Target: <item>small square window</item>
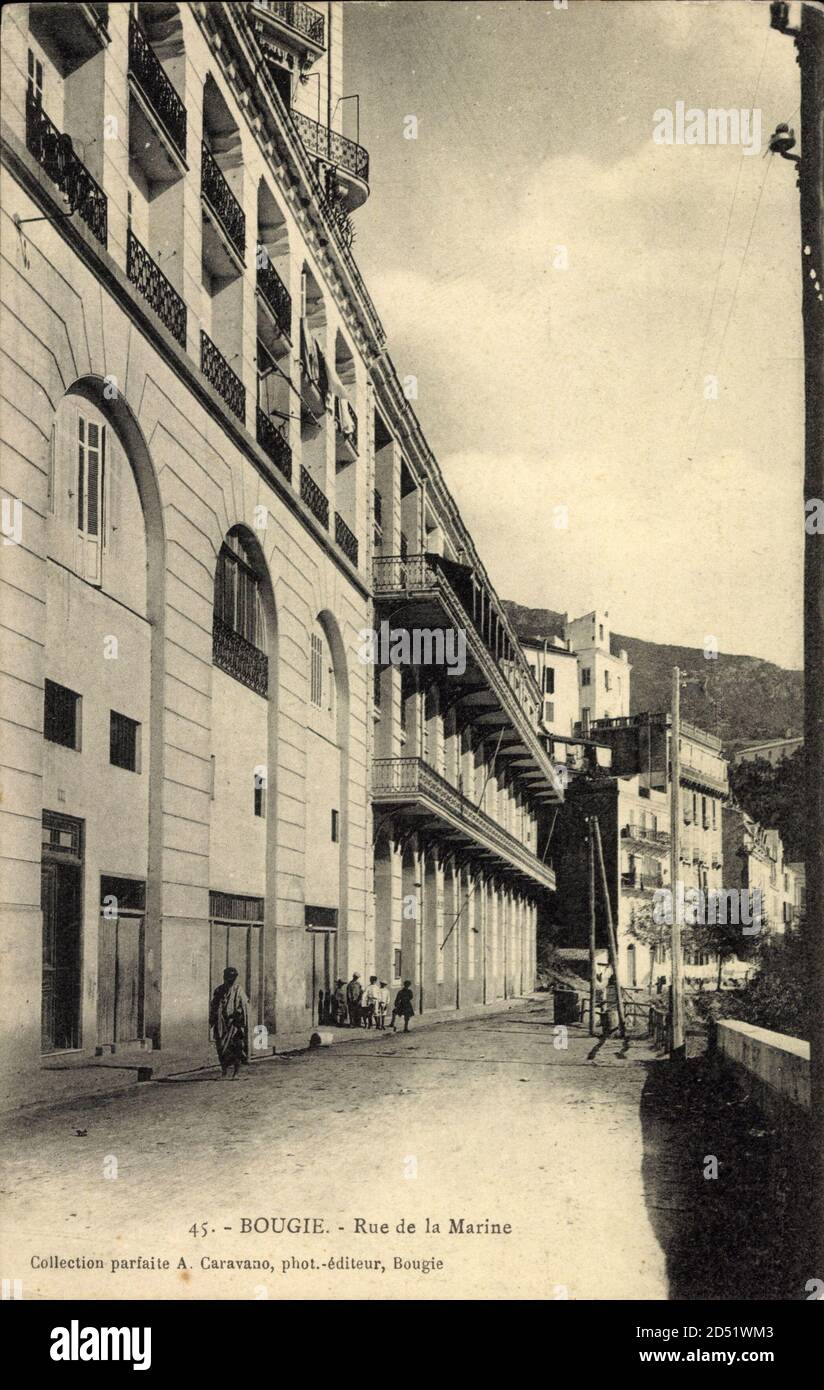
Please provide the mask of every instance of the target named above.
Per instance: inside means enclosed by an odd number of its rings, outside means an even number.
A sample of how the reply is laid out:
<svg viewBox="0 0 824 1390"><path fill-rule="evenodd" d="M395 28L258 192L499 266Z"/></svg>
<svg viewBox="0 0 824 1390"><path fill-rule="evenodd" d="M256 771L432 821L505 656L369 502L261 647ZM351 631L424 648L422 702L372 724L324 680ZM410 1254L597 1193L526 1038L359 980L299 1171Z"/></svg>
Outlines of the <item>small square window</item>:
<svg viewBox="0 0 824 1390"><path fill-rule="evenodd" d="M79 729L80 695L68 688L46 679L44 695L44 737L48 740L73 749L79 749Z"/></svg>
<svg viewBox="0 0 824 1390"><path fill-rule="evenodd" d="M338 810L332 808L331 815L331 838L333 842L339 842L339 814Z"/></svg>
<svg viewBox="0 0 824 1390"><path fill-rule="evenodd" d="M138 771L138 739L139 723L115 711L110 712L110 764L127 770Z"/></svg>

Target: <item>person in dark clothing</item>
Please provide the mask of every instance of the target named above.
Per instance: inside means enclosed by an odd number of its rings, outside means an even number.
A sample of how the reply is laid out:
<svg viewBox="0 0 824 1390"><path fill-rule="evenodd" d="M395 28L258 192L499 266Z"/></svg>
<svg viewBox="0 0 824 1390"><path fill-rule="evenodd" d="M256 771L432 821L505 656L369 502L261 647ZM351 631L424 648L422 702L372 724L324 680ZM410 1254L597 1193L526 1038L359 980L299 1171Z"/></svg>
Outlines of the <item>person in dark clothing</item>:
<svg viewBox="0 0 824 1390"><path fill-rule="evenodd" d="M409 1020L414 1016L413 993L410 981L406 980L396 996L392 1015L391 1026L395 1031L395 1018L401 1016L404 1020L404 1032L409 1032Z"/></svg>
<svg viewBox="0 0 824 1390"><path fill-rule="evenodd" d="M248 999L239 982L237 969L228 966L224 972L223 983L215 989L211 1002L209 1020L223 1076L236 1078L240 1066L249 1061L250 1029L250 1012Z"/></svg>
<svg viewBox="0 0 824 1390"><path fill-rule="evenodd" d="M355 972L346 988L346 994L349 1016L349 1025L353 1028L361 1026L361 1002L363 994L363 987L360 982L359 974Z"/></svg>

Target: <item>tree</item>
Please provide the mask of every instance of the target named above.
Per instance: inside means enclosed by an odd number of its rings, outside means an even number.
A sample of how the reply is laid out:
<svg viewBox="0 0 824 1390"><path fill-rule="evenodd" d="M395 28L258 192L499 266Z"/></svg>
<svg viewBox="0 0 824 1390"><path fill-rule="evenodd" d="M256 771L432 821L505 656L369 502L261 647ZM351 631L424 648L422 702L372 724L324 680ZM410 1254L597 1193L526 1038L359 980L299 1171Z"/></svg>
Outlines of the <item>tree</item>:
<svg viewBox="0 0 824 1390"><path fill-rule="evenodd" d="M805 856L805 792L804 785L805 773L803 745L789 758L782 760L774 766L763 759L732 765L729 770L730 789L733 799L760 824L779 831L788 860L802 860Z"/></svg>

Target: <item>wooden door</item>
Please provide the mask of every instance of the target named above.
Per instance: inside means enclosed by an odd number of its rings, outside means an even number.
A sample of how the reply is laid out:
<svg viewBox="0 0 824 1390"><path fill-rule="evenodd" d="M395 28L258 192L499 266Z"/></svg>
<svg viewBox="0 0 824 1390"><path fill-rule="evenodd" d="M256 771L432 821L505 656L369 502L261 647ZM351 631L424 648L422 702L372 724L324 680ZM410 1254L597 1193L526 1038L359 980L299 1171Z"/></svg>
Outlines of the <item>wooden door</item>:
<svg viewBox="0 0 824 1390"><path fill-rule="evenodd" d="M43 859L41 874L41 902L43 914L41 1039L43 1051L77 1048L80 1044L80 956L81 934L81 870L79 866Z"/></svg>

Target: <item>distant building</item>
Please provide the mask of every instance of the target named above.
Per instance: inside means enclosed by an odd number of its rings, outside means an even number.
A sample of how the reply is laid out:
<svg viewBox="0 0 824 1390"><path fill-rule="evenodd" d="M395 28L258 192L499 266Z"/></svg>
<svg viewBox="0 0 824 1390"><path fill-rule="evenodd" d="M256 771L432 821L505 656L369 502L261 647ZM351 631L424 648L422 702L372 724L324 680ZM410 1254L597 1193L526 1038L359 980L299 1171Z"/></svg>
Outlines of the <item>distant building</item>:
<svg viewBox="0 0 824 1390"><path fill-rule="evenodd" d="M630 715L630 668L626 651L622 650L618 656L611 654L610 631L607 612L596 610L572 621L565 614L564 637L570 648L577 656L578 666L580 719L584 727L598 720Z"/></svg>
<svg viewBox="0 0 824 1390"><path fill-rule="evenodd" d="M732 759L733 765L760 760L764 760L774 766L782 761L791 757L803 743L803 738L788 735L783 738L769 739L753 743L737 750L733 755Z"/></svg>
<svg viewBox="0 0 824 1390"><path fill-rule="evenodd" d="M543 723L550 732L569 737L578 722L585 728L596 720L629 715L631 668L625 650L614 656L610 649L610 632L607 612L595 611L571 621L564 614L564 635L522 639L521 644L543 694Z"/></svg>
<svg viewBox="0 0 824 1390"><path fill-rule="evenodd" d="M553 838L553 860L557 876L556 916L565 946L582 946L588 939L589 926L587 817L598 818L613 919L616 926L620 983L627 987L655 987L656 980L670 976L666 931L658 944L634 933L641 920L650 918L656 891L670 886L670 714L643 714L601 721L589 727L589 744L600 752L605 744L612 751L610 770L572 778ZM679 879L686 889L700 889L706 894L723 885L722 807L728 793L727 765L721 754L720 739L682 722L680 795L682 816ZM686 975L711 977L717 969L717 957L711 952L691 952L687 944ZM600 950L607 945L607 924L601 888L596 889L596 939ZM583 739L583 723L575 731Z"/></svg>
<svg viewBox="0 0 824 1390"><path fill-rule="evenodd" d="M561 638L552 637L542 640L535 638L521 640L521 645L542 693L542 722L548 731L571 737L575 724L580 720L579 681L577 658Z"/></svg>
<svg viewBox="0 0 824 1390"><path fill-rule="evenodd" d="M804 878L797 871L805 866L785 863L783 843L778 830L764 827L739 806L731 805L724 808L724 823L723 836L725 861L727 865L727 886L745 888L760 894L762 915L771 931L782 933L797 922L802 909Z"/></svg>

